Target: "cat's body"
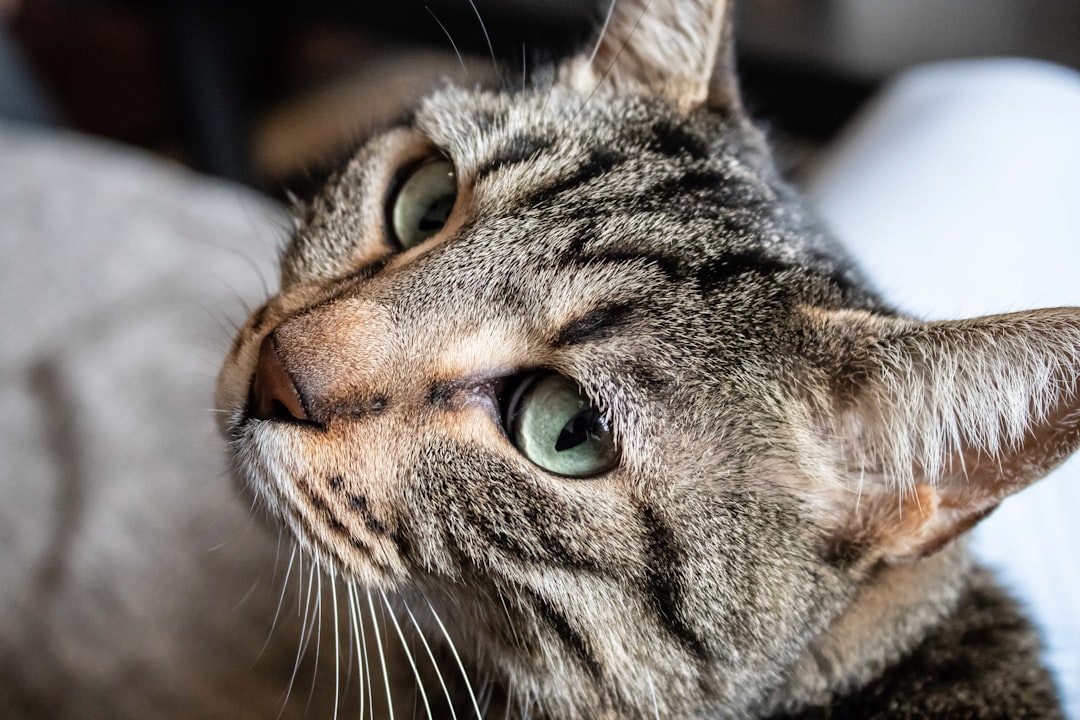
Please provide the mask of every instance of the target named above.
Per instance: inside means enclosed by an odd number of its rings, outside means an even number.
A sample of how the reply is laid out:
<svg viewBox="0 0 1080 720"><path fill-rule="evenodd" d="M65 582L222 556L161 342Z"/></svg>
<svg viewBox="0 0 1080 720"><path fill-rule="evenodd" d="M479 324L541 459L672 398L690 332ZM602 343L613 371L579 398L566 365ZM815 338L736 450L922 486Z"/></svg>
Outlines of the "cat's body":
<svg viewBox="0 0 1080 720"><path fill-rule="evenodd" d="M1054 685L1040 658L1041 646L1033 629L1016 605L982 569L961 579L962 589L954 608L912 651L897 661L868 666L866 683L832 695L830 699L783 717L788 718L831 718L835 720L899 718L1041 718L1062 717Z"/></svg>
<svg viewBox="0 0 1080 720"><path fill-rule="evenodd" d="M407 632L418 626L434 647L411 640L426 705L451 697L460 717L479 709L460 677L491 681L491 715L563 718L702 717L1059 717L1054 690L1028 623L970 561L960 535L998 503L1060 462L1077 444L1080 312L1060 310L950 323L921 323L897 315L871 291L774 168L761 133L743 116L730 67L730 35L725 4L657 2L619 2L597 54L568 61L555 81L516 93L446 89L429 97L405 122L368 142L304 212L282 265L282 290L243 327L220 378L218 403L240 473L304 552L346 585L350 613L363 608L357 586L395 593ZM430 648L444 677L424 660ZM411 707L417 690L399 688Z"/></svg>

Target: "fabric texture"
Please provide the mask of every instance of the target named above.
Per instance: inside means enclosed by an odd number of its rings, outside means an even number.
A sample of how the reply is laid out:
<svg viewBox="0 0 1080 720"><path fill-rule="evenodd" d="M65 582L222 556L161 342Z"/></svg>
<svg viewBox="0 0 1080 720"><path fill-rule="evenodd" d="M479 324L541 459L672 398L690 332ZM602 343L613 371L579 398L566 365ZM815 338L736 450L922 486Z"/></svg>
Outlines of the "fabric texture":
<svg viewBox="0 0 1080 720"><path fill-rule="evenodd" d="M280 208L249 191L212 180L135 152L78 137L5 126L0 133L0 497L0 718L276 717L296 651L295 640L279 630L260 661L283 579L274 577L277 533L252 520L248 501L229 477L211 409L214 378L232 333L229 323L243 321L245 303L265 295L261 278L273 278L274 247L285 235L286 220Z"/></svg>

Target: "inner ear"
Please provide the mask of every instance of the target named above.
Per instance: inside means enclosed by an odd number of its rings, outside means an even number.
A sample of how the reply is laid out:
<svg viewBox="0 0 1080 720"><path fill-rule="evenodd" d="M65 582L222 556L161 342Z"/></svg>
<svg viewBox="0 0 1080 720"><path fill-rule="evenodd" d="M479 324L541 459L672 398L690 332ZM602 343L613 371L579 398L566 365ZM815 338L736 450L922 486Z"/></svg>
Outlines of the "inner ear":
<svg viewBox="0 0 1080 720"><path fill-rule="evenodd" d="M831 384L821 435L836 461L841 483L851 489L840 513L845 518L840 533L878 556L894 560L916 558L935 551L986 516L1005 498L1049 473L1080 445L1080 309L1053 309L943 323L928 323L849 312L817 314L824 349L820 357Z"/></svg>
<svg viewBox="0 0 1080 720"><path fill-rule="evenodd" d="M561 71L562 79L583 93L590 94L600 86L605 86L617 93L646 93L664 96L684 111L703 106L729 112L741 109L734 67L734 53L732 33L732 0L614 0L599 36L587 50L564 65Z"/></svg>

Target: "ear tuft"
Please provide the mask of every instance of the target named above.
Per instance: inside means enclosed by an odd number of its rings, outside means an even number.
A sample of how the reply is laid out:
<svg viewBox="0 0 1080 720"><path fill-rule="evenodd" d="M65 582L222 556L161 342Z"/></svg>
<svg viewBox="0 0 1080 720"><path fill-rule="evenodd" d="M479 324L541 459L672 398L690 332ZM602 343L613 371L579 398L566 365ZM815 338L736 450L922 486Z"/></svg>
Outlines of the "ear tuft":
<svg viewBox="0 0 1080 720"><path fill-rule="evenodd" d="M846 532L874 537L880 553L891 558L914 557L932 552L991 512L1004 498L1047 474L1080 445L1080 309L1055 309L940 323L924 323L854 312L823 313L814 316L827 351L833 390L821 432L849 483L858 485L863 507Z"/></svg>
<svg viewBox="0 0 1080 720"><path fill-rule="evenodd" d="M584 94L590 94L602 85L618 93L639 93L656 94L666 97L684 111L705 105L721 111L736 111L741 108L734 71L734 52L731 28L731 0L614 0L607 20L591 54L584 54L568 61L561 70L561 79Z"/></svg>

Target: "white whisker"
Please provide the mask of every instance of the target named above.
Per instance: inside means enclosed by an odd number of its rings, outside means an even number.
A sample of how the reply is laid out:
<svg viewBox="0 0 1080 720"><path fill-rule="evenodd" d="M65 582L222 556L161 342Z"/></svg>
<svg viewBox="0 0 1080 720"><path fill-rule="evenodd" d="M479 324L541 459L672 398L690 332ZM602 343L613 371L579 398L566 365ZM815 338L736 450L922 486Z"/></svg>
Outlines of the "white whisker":
<svg viewBox="0 0 1080 720"><path fill-rule="evenodd" d="M437 678L447 700L453 720L457 720L456 712L453 701L440 669L438 663L422 629L416 619L406 601L405 609L435 670Z"/></svg>
<svg viewBox="0 0 1080 720"><path fill-rule="evenodd" d="M540 111L540 121L544 121L543 120L546 114L546 109L549 103L555 88L556 83L553 80L549 85L548 91L545 97L545 99Z"/></svg>
<svg viewBox="0 0 1080 720"><path fill-rule="evenodd" d="M483 716L487 716L489 711L493 696L494 686L490 676L483 682L479 696L480 698L480 703L483 707Z"/></svg>
<svg viewBox="0 0 1080 720"><path fill-rule="evenodd" d="M283 528L279 526L275 551L274 569L270 583L275 582L279 568L279 564L281 552L281 548L283 533L284 532Z"/></svg>
<svg viewBox="0 0 1080 720"><path fill-rule="evenodd" d="M390 720L393 720L394 716L393 700L391 692L384 647L382 641L377 618L375 615L375 610L370 590L366 591L369 609L371 614L377 647L378 647L388 705L388 712Z"/></svg>
<svg viewBox="0 0 1080 720"><path fill-rule="evenodd" d="M629 45L630 40L637 30L641 22L651 5L652 0L648 0L616 55L599 79L593 89L579 108L575 114L574 119L586 107L591 99L599 89L618 63L624 52Z"/></svg>
<svg viewBox="0 0 1080 720"><path fill-rule="evenodd" d="M504 712L504 720L510 720L510 714L513 702L513 687L508 687L506 691L505 705Z"/></svg>
<svg viewBox="0 0 1080 720"><path fill-rule="evenodd" d="M288 586L288 583L293 565L299 548L294 544L285 576L282 582L282 588L271 626L264 643L258 655L260 658L268 646L280 616Z"/></svg>
<svg viewBox="0 0 1080 720"><path fill-rule="evenodd" d="M360 620L357 616L355 607L353 601L353 581L350 579L346 581L346 597L349 613L350 625L355 646L355 655L357 659L358 681L360 699L359 697L360 720L363 720L364 714L364 695L363 672L361 660L361 640L359 632L359 624ZM352 657L352 650L350 650L350 657Z"/></svg>
<svg viewBox="0 0 1080 720"><path fill-rule="evenodd" d="M285 694L285 698L278 716L280 718L291 695L300 667L303 656L309 640L312 629L310 623L314 623L314 613L310 612L311 618L309 623L309 613L314 580L313 570L309 568L309 580L306 598L303 602L304 607L302 617L301 634L293 671ZM302 563L303 557L302 551L300 555Z"/></svg>
<svg viewBox="0 0 1080 720"><path fill-rule="evenodd" d="M612 0L607 12L606 16L595 45L589 57L588 65L591 66L602 44L609 26L617 0Z"/></svg>
<svg viewBox="0 0 1080 720"><path fill-rule="evenodd" d="M363 625L363 615L359 600L359 594L354 581L350 581L348 589L352 611L355 619L354 634L357 638L358 652L360 659L360 666L358 675L360 683L360 698L361 720L364 716L364 699L366 693L368 700L368 707L371 717L374 718L373 697L371 690L370 663L369 665L366 643L366 635Z"/></svg>
<svg viewBox="0 0 1080 720"><path fill-rule="evenodd" d="M478 705L476 696L455 645L441 618L430 601L426 601L433 616L449 646L467 688L474 711L478 720L483 718Z"/></svg>
<svg viewBox="0 0 1080 720"><path fill-rule="evenodd" d="M315 634L316 638L315 658L315 662L313 670L312 682L309 690L308 703L308 707L310 707L316 684L321 652L321 633L323 622L322 574L323 570L317 556L314 562L314 569L317 575L317 590L316 601L317 617L318 621Z"/></svg>
<svg viewBox="0 0 1080 720"><path fill-rule="evenodd" d="M354 645L346 639L346 644L348 648L348 653L345 671L343 672L345 678L344 685L342 689L342 697L348 697L351 686L353 663L358 662L358 658L354 661ZM349 605L349 620L350 624L345 632L350 633L355 632L355 627L352 623L353 614L351 605ZM346 589L348 586L348 581L346 581Z"/></svg>
<svg viewBox="0 0 1080 720"><path fill-rule="evenodd" d="M300 564L298 570L298 585L300 589L297 595L297 614L300 615L303 595L303 586L302 579L304 567L304 554L302 548L299 555ZM306 610L304 614L306 625ZM310 579L310 570L309 572L309 581Z"/></svg>
<svg viewBox="0 0 1080 720"><path fill-rule="evenodd" d="M431 707L417 666L404 634L393 610L384 592L379 590L383 603L390 617L392 623L401 642L407 658L416 680L418 689L429 720L433 720Z"/></svg>
<svg viewBox="0 0 1080 720"><path fill-rule="evenodd" d="M446 35L459 62L463 70L465 79L468 79L468 70L462 55L448 30L431 9L429 6L425 6L426 9Z"/></svg>
<svg viewBox="0 0 1080 720"><path fill-rule="evenodd" d="M503 609L508 622L508 626L511 632L511 636L516 644L520 647L522 645L521 640L518 634L516 625L514 623L507 606L505 596L501 593L497 593L498 598Z"/></svg>
<svg viewBox="0 0 1080 720"><path fill-rule="evenodd" d="M336 572L331 571L330 575L331 589L331 600L333 608L334 637L335 655L335 697L333 719L337 720L341 695L340 692L340 630L339 621L338 598L336 587Z"/></svg>
<svg viewBox="0 0 1080 720"><path fill-rule="evenodd" d="M493 48L492 43L485 24L475 3L474 0L468 0L479 22L489 50L493 65L495 76L498 77L498 65Z"/></svg>
<svg viewBox="0 0 1080 720"><path fill-rule="evenodd" d="M232 610L235 612L248 600L258 587L260 583L260 579L256 578L246 592L234 606Z"/></svg>

